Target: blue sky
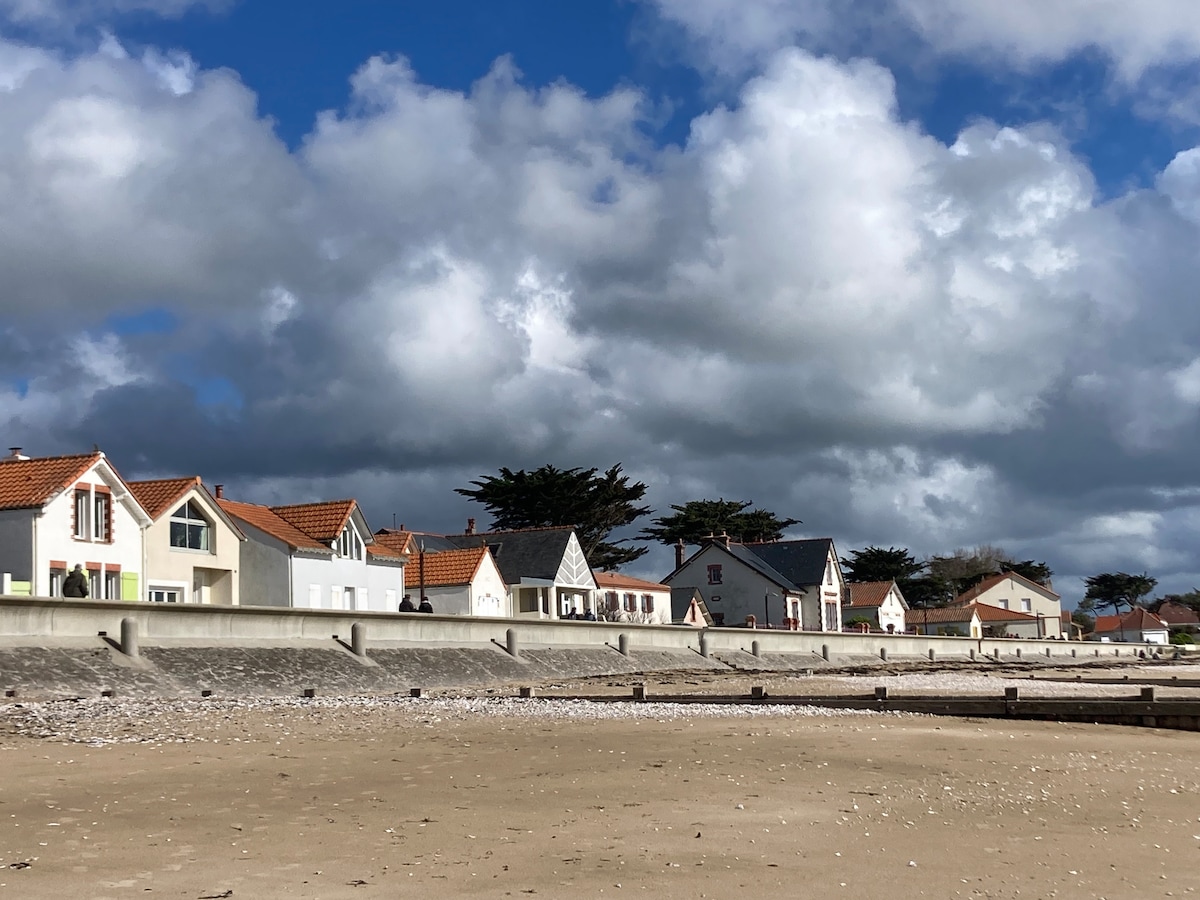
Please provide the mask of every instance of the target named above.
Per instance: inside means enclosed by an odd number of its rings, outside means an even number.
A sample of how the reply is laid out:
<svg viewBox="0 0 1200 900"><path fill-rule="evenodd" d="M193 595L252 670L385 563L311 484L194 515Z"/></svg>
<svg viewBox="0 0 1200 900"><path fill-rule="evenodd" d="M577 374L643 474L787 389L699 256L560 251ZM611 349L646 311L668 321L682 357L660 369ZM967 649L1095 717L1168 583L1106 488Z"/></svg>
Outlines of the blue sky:
<svg viewBox="0 0 1200 900"><path fill-rule="evenodd" d="M1171 591L1200 585L1200 489L1189 450L1200 437L1200 316L1192 288L1200 274L1200 8L1181 0L1095 1L1086 17L1038 0L962 6L950 0L678 0L300 4L251 0L0 0L0 385L0 428L34 452L67 452L99 442L127 476L199 474L248 499L288 502L359 495L372 522L452 529L473 512L452 490L502 466L625 464L659 509L697 497L747 498L804 521L805 534L834 537L841 550L879 543L931 554L987 542L1052 564L1067 595L1096 570L1150 571ZM661 575L670 559L651 554L641 575Z"/></svg>

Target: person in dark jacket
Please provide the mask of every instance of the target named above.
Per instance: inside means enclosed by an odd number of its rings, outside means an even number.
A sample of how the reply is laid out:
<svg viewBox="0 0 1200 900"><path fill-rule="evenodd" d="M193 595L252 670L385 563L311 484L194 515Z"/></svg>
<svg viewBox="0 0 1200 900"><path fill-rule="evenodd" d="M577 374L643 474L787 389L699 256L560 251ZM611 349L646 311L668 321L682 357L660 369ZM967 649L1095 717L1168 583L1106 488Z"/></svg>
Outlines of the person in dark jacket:
<svg viewBox="0 0 1200 900"><path fill-rule="evenodd" d="M422 613L433 613L433 607L428 597L423 596L418 607L418 611Z"/></svg>
<svg viewBox="0 0 1200 900"><path fill-rule="evenodd" d="M86 598L88 594L88 581L81 564L76 564L73 570L64 580L62 587L62 595L66 598Z"/></svg>
<svg viewBox="0 0 1200 900"><path fill-rule="evenodd" d="M399 612L413 612L418 610L412 601L411 595L405 593L399 605Z"/></svg>

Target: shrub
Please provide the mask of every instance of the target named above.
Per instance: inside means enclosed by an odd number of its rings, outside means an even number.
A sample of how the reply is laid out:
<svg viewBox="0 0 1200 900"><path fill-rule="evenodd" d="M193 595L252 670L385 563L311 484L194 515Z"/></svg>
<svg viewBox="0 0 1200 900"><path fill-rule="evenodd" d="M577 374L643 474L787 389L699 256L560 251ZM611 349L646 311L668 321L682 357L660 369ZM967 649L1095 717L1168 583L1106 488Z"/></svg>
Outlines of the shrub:
<svg viewBox="0 0 1200 900"><path fill-rule="evenodd" d="M1191 645L1196 642L1191 634L1184 632L1178 632L1170 635L1170 643L1176 645Z"/></svg>

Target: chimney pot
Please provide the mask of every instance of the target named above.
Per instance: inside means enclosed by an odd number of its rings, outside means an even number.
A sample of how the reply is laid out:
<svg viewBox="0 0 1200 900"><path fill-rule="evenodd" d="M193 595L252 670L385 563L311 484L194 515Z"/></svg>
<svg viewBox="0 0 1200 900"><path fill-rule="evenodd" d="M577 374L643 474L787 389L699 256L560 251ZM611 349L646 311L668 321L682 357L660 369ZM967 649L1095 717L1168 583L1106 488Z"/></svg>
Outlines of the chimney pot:
<svg viewBox="0 0 1200 900"><path fill-rule="evenodd" d="M216 484L215 487L215 497L218 499L224 499L224 484Z"/></svg>
<svg viewBox="0 0 1200 900"><path fill-rule="evenodd" d="M676 569L681 568L683 564L685 555L685 544L681 537L676 543L675 548L675 565Z"/></svg>
<svg viewBox="0 0 1200 900"><path fill-rule="evenodd" d="M476 518L467 518L467 524L465 534L467 535L471 535L475 534L476 524Z"/></svg>

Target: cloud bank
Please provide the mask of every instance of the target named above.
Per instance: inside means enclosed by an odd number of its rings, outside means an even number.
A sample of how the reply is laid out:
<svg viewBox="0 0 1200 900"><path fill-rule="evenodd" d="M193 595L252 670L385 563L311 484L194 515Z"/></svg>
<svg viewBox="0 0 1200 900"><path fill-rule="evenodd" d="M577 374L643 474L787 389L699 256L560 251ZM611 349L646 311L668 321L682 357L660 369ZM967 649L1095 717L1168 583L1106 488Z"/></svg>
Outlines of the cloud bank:
<svg viewBox="0 0 1200 900"><path fill-rule="evenodd" d="M127 53L115 39L71 55L0 40L0 424L11 442L41 454L101 444L127 475L200 473L247 497L270 500L358 494L375 523L454 528L465 510L451 489L500 466L623 464L651 484L657 506L704 496L742 497L804 520L806 533L834 535L843 551L866 543L907 544L923 554L986 541L1050 562L1062 574L1149 567L1179 588L1194 576L1199 487L1190 460L1200 421L1200 310L1193 300L1200 221L1200 148L1183 149L1149 187L1102 199L1088 164L1051 125L974 122L947 143L899 115L893 75L883 66L758 39L771 22L722 4L660 2L696 33L721 31L762 63L731 100L696 117L683 144L662 146L649 137L654 100L633 86L590 97L567 83L530 87L506 58L465 93L423 84L402 57L372 57L355 73L348 105L321 113L298 149L287 148L234 72L202 70L183 54ZM939 15L937 2L873 4L954 53L987 46L1031 61L1097 45L1131 78L1157 62L1193 55L1186 19L1174 38L1158 27L1154 3L1136 23L1117 9L1092 31L1015 3L1001 13ZM815 34L839 27L826 3L754 7Z"/></svg>

